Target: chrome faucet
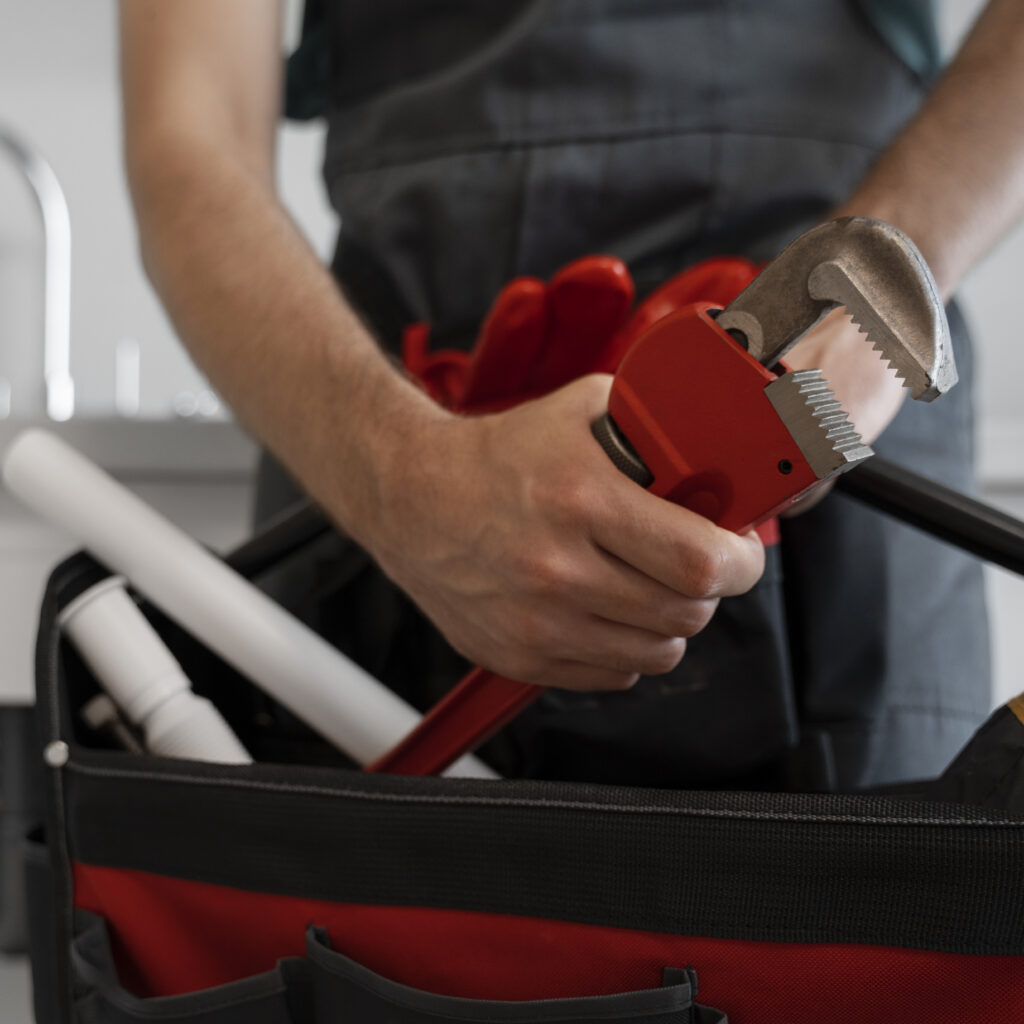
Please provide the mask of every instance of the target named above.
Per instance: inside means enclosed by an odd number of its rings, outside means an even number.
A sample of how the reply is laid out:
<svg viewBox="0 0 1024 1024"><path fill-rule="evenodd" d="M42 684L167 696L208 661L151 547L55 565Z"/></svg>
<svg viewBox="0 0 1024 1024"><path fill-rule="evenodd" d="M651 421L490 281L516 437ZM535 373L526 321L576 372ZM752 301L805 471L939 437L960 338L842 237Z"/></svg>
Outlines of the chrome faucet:
<svg viewBox="0 0 1024 1024"><path fill-rule="evenodd" d="M0 126L0 147L11 156L32 188L41 214L44 245L44 336L43 365L47 417L59 422L71 418L74 410L74 388L70 370L70 303L71 237L69 212L64 192L51 166L41 155L7 130Z"/></svg>

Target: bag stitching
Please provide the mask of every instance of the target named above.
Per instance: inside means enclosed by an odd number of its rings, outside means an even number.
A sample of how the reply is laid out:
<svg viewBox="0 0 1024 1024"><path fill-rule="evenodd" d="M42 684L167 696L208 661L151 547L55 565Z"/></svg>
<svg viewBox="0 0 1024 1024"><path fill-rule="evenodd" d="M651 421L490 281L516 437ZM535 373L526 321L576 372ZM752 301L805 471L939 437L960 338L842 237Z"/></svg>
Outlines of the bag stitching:
<svg viewBox="0 0 1024 1024"><path fill-rule="evenodd" d="M652 807L545 799L376 793L348 787L330 787L227 778L207 779L182 774L124 770L83 765L69 760L65 768L86 775L158 782L177 782L194 785L218 785L251 790L318 796L327 796L393 803L409 803L595 811L629 814L660 814L672 816L805 823L898 825L903 826L982 827L1024 831L1024 821L980 819L953 819L918 817L848 816L833 814L818 815L780 812L753 812L725 809L692 809L657 806Z"/></svg>

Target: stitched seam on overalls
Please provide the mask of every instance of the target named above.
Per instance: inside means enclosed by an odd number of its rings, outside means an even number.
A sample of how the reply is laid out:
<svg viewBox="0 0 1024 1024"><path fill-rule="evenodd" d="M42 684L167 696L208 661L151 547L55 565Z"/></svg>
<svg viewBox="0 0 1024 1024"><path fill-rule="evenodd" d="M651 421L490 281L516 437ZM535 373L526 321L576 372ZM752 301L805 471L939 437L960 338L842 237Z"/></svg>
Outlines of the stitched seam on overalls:
<svg viewBox="0 0 1024 1024"><path fill-rule="evenodd" d="M958 718L977 723L979 719L978 713L974 711L951 708L946 708L936 705L892 704L886 707L886 712L908 713L935 716L946 718Z"/></svg>
<svg viewBox="0 0 1024 1024"><path fill-rule="evenodd" d="M581 801L473 796L375 793L354 788L268 782L259 780L197 777L184 774L126 770L87 766L69 760L66 770L97 777L217 786L289 794L349 798L371 802L496 807L593 811L623 814L676 816L681 817L805 823L897 825L902 826L977 827L1019 830L1024 837L1024 821L977 819L948 819L944 818L824 814L820 815L778 812L753 812L738 810L632 806Z"/></svg>
<svg viewBox="0 0 1024 1024"><path fill-rule="evenodd" d="M446 146L435 149L412 147L406 155L389 157L370 163L362 163L344 153L328 154L325 161L325 174L332 171L346 175L364 174L443 159L481 153L497 153L511 150L551 148L568 145L598 145L655 138L683 137L690 135L716 135L720 137L751 138L773 138L849 147L879 154L883 147L856 140L841 139L791 132L747 129L703 127L685 128L677 125L655 126L635 126L627 130L597 133L568 134L537 139L517 138L483 140L478 137L448 139Z"/></svg>
<svg viewBox="0 0 1024 1024"><path fill-rule="evenodd" d="M721 204L723 194L721 169L723 148L722 141L724 132L716 130L708 132L708 182L713 183L706 200L702 205L699 216L699 222L693 234L697 238L706 237ZM722 89L718 72L720 65L716 64L713 68L711 81L709 85L709 117L717 119ZM716 12L719 20L727 18L727 5L723 1Z"/></svg>
<svg viewBox="0 0 1024 1024"><path fill-rule="evenodd" d="M511 238L504 280L510 280L518 274L529 222L527 211L529 206L531 174L534 161L532 148L527 148L523 154L520 167L518 187L515 193L516 214L514 222L516 226Z"/></svg>
<svg viewBox="0 0 1024 1024"><path fill-rule="evenodd" d="M836 717L806 718L807 724L817 727L841 728L846 727L873 727L884 717L893 713L908 713L962 719L977 724L985 717L976 711L961 709L948 709L938 706L903 704L891 704L884 707L880 715L876 716L834 718Z"/></svg>

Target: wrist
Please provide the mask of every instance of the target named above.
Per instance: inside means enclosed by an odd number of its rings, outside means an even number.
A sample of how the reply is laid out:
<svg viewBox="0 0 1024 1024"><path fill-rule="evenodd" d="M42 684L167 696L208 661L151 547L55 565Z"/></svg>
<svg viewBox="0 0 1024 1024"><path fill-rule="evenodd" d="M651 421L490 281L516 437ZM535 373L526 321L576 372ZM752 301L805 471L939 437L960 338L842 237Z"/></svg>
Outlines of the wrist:
<svg viewBox="0 0 1024 1024"><path fill-rule="evenodd" d="M946 249L934 236L933 225L923 223L911 213L914 204L901 201L900 197L890 190L873 189L867 182L830 215L834 217L865 216L884 221L903 231L919 250L934 279L943 304L949 301L959 282L959 276L948 257Z"/></svg>
<svg viewBox="0 0 1024 1024"><path fill-rule="evenodd" d="M353 380L348 401L339 402L334 428L330 432L337 451L322 461L333 468L323 496L328 508L358 542L375 555L393 545L394 522L403 518L403 508L413 502L423 480L429 480L444 449L438 437L455 417L437 404L389 363L378 358Z"/></svg>

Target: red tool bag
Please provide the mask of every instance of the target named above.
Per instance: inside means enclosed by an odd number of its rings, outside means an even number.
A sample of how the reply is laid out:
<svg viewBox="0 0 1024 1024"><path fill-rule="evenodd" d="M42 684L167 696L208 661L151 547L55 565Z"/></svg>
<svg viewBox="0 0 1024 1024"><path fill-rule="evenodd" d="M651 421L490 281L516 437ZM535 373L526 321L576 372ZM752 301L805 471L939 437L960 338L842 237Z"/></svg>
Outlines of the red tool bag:
<svg viewBox="0 0 1024 1024"><path fill-rule="evenodd" d="M142 1020L199 1024L472 1024L633 1022L637 1024L864 1024L1015 1024L1024 1018L1024 821L982 809L925 801L912 794L850 795L674 791L517 780L483 781L367 774L290 722L233 670L150 606L142 606L200 693L215 702L257 763L230 767L133 754L107 747L83 726L78 712L99 686L59 633L59 610L107 572L83 554L53 572L41 613L37 665L39 743L46 770L48 829L28 860L37 1021L41 1024L121 1024ZM428 385L449 396L465 385L466 365L448 356L421 364ZM475 370L478 389L494 378L482 357ZM519 294L522 326L537 307ZM549 363L551 381L565 369Z"/></svg>
<svg viewBox="0 0 1024 1024"><path fill-rule="evenodd" d="M48 848L29 860L34 970L39 1023L159 1021L210 1024L520 1022L707 1022L809 1024L893 1021L902 1024L976 1024L1024 1020L1024 822L974 808L918 801L909 797L681 792L511 780L501 782L373 775L347 767L316 741L277 731L243 679L150 608L145 609L200 692L214 700L260 764L224 767L102 749L81 725L76 711L98 686L59 635L58 610L106 571L82 554L56 569L44 600L38 650L40 739L47 763Z"/></svg>

